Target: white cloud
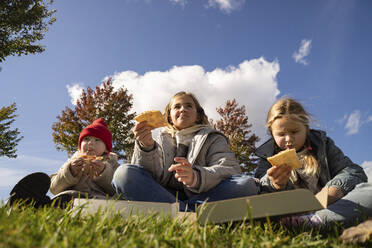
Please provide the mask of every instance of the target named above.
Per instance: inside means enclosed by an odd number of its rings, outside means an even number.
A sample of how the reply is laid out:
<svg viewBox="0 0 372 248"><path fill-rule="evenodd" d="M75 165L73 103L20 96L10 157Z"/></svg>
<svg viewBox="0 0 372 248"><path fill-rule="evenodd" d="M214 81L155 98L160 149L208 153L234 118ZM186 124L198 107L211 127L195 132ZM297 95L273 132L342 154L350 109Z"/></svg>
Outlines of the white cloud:
<svg viewBox="0 0 372 248"><path fill-rule="evenodd" d="M9 186L13 187L21 178L27 174L28 173L24 170L15 169L5 168L0 168L0 187L4 187Z"/></svg>
<svg viewBox="0 0 372 248"><path fill-rule="evenodd" d="M341 125L343 125L343 123L347 120L348 116L346 113L343 117L335 121Z"/></svg>
<svg viewBox="0 0 372 248"><path fill-rule="evenodd" d="M361 125L361 120L360 122L361 115L359 110L356 110L348 117L345 127L345 129L349 130L347 132L348 136L349 135L355 134L359 132L359 129Z"/></svg>
<svg viewBox="0 0 372 248"><path fill-rule="evenodd" d="M238 67L230 66L224 69L217 68L207 73L202 66L197 65L187 66L175 66L169 70L165 71L148 71L143 76L133 71L125 71L117 73L112 76L114 89L125 87L133 96L133 110L139 113L146 110L157 109L164 111L165 107L172 96L179 91L188 91L194 93L205 110L208 117L215 120L219 119L216 108L224 105L226 101L235 98L240 106L245 105L249 121L252 125L253 132L260 137L266 137L265 122L266 114L269 108L276 98L279 93L277 85L276 76L279 71L279 64L277 61L269 62L262 58L243 61Z"/></svg>
<svg viewBox="0 0 372 248"><path fill-rule="evenodd" d="M345 122L347 124L345 124L344 128L347 129L347 135L357 134L362 126L371 122L372 122L372 116L369 116L365 118L362 116L366 116L366 114L362 114L360 110L354 110L350 115L346 114L341 118L335 121L341 125L344 125Z"/></svg>
<svg viewBox="0 0 372 248"><path fill-rule="evenodd" d="M187 4L187 0L171 0L169 1L176 4L180 4L181 6L185 6Z"/></svg>
<svg viewBox="0 0 372 248"><path fill-rule="evenodd" d="M78 83L75 84L66 86L69 94L71 98L71 103L74 105L76 105L77 101L80 97L84 88L83 86L82 86Z"/></svg>
<svg viewBox="0 0 372 248"><path fill-rule="evenodd" d="M213 7L218 8L222 11L227 13L231 13L234 10L236 10L243 6L246 1L247 0L208 0L208 7Z"/></svg>
<svg viewBox="0 0 372 248"><path fill-rule="evenodd" d="M371 122L372 122L372 116L369 116L366 121L366 123Z"/></svg>
<svg viewBox="0 0 372 248"><path fill-rule="evenodd" d="M360 165L364 168L367 169L368 168L372 169L372 161L365 161Z"/></svg>
<svg viewBox="0 0 372 248"><path fill-rule="evenodd" d="M368 181L371 182L372 182L372 161L364 161L361 165L365 171L365 173L366 173L368 177Z"/></svg>
<svg viewBox="0 0 372 248"><path fill-rule="evenodd" d="M299 63L304 65L308 65L308 61L304 58L310 54L311 46L311 44L312 40L308 40L304 39L301 42L301 43L300 47L298 51L294 52L292 56L296 63Z"/></svg>

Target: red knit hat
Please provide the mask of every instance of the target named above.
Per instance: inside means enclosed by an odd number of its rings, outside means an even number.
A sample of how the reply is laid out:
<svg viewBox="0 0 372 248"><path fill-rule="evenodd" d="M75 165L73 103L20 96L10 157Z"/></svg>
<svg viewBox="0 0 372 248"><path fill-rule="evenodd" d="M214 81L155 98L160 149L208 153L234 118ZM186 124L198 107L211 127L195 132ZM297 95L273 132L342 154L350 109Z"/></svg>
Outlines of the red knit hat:
<svg viewBox="0 0 372 248"><path fill-rule="evenodd" d="M93 123L84 128L80 134L79 139L79 149L80 149L83 138L87 136L92 136L101 139L105 144L108 151L111 152L112 148L112 135L110 131L108 130L107 125L102 118L96 119L98 120L93 121Z"/></svg>

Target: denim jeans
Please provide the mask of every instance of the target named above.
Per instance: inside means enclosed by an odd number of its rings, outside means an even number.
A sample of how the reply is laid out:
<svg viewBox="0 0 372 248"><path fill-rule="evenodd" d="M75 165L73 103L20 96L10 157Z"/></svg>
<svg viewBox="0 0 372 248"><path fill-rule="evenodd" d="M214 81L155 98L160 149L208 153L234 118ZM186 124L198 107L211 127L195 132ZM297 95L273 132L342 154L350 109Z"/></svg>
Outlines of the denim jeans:
<svg viewBox="0 0 372 248"><path fill-rule="evenodd" d="M323 223L327 225L336 222L341 222L345 228L356 223L362 220L366 217L372 217L372 183L362 183L357 185L354 189L341 199L330 205L325 209L317 211L315 212L321 219Z"/></svg>
<svg viewBox="0 0 372 248"><path fill-rule="evenodd" d="M195 206L205 201L209 202L247 196L259 194L259 185L253 177L246 175L234 175L222 181L209 191L198 194L194 194L191 196L187 196L184 191L182 191L164 187L154 180L150 173L138 165L121 165L114 173L112 184L117 194L119 194L122 199L135 201L164 202L173 203L177 201L180 205L180 211L188 210L195 211Z"/></svg>

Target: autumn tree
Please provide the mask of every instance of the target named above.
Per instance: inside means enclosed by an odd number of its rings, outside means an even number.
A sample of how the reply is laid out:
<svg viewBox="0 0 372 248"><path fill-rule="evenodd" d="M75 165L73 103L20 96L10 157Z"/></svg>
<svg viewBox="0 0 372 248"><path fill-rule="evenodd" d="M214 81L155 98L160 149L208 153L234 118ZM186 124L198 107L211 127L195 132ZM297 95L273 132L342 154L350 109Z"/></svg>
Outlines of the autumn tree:
<svg viewBox="0 0 372 248"><path fill-rule="evenodd" d="M228 137L230 149L234 152L239 162L243 167L244 171L250 171L255 168L255 163L256 159L252 158L252 154L256 147L255 143L259 141L259 138L254 134L252 134L250 129L252 125L248 123L248 116L246 115L245 106L239 107L235 99L231 100L233 101L227 100L224 108L220 107L216 109L221 118L214 123L212 122L214 128L220 131Z"/></svg>
<svg viewBox="0 0 372 248"><path fill-rule="evenodd" d="M11 124L15 121L15 117L17 117L18 116L14 114L17 109L15 103L14 103L9 106L0 108L0 157L2 156L6 156L10 158L15 158L17 157L16 152L17 151L15 148L20 140L23 138L18 136L20 133L17 128L16 128L12 130L10 128Z"/></svg>
<svg viewBox="0 0 372 248"><path fill-rule="evenodd" d="M44 38L44 34L48 31L48 25L50 25L56 20L52 15L57 10L48 10L47 6L53 4L52 0L46 3L42 0L0 0L0 62L3 62L7 56L16 55L41 53L46 49L39 44L34 43L41 40Z"/></svg>
<svg viewBox="0 0 372 248"><path fill-rule="evenodd" d="M101 87L97 86L94 90L89 87L83 91L74 109L67 107L63 110L61 115L57 117L58 121L54 123L52 127L53 131L53 140L56 145L56 149L62 151L67 151L69 157L78 149L78 141L79 135L82 129L93 122L97 118L103 118L107 124L113 136L113 152L119 155L119 159L128 160L133 152L134 142L134 136L131 130L134 125L132 121L136 113L129 113L132 107L132 96L127 90L122 88L115 90L112 84L111 77L103 83Z"/></svg>

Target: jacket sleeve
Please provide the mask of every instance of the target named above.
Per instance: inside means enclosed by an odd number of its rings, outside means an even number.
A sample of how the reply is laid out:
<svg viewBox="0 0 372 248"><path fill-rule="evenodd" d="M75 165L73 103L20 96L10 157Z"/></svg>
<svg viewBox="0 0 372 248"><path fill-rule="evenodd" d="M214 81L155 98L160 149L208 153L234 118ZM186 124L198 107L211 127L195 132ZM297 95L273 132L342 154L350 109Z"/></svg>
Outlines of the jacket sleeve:
<svg viewBox="0 0 372 248"><path fill-rule="evenodd" d="M260 179L260 191L263 193L273 192L278 191L273 186L270 180L266 174L267 170L271 167L269 163L266 159L262 158L259 158L258 165L255 171L255 172L254 176L259 179Z"/></svg>
<svg viewBox="0 0 372 248"><path fill-rule="evenodd" d="M205 161L207 165L202 165L194 164L193 168L198 172L199 176L200 182L198 182L199 187L194 188L187 189L195 193L200 193L208 191L214 187L223 180L233 175L241 173L241 169L239 164L236 158L234 153L229 149L227 140L223 135L218 134L216 135L209 135L202 149L206 149L206 152L201 151L201 154L206 154Z"/></svg>
<svg viewBox="0 0 372 248"><path fill-rule="evenodd" d="M65 162L65 164L61 167L57 173L53 174L50 176L51 180L50 192L55 195L70 188L78 183L80 179L80 174L76 177L73 176L69 168L71 163L71 162L70 158L69 160Z"/></svg>
<svg viewBox="0 0 372 248"><path fill-rule="evenodd" d="M332 139L327 138L326 147L326 151L329 170L332 179L327 183L327 187L335 187L339 188L346 194L353 190L356 185L363 182L367 182L367 177L362 167L354 163L346 156L343 153L334 143Z"/></svg>
<svg viewBox="0 0 372 248"><path fill-rule="evenodd" d="M117 160L117 155L113 153L110 153L110 157L109 161L105 161L105 168L103 172L97 177L93 179L94 182L104 190L104 192L111 196L115 195L115 191L111 184L114 172L118 168L119 164Z"/></svg>

